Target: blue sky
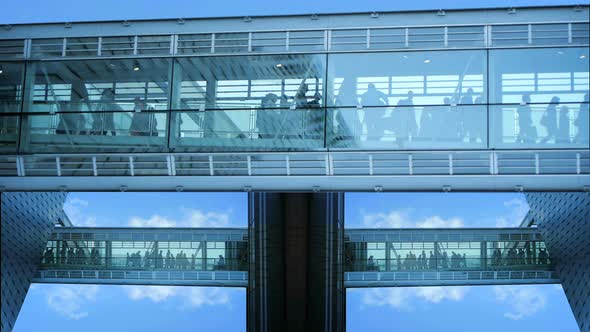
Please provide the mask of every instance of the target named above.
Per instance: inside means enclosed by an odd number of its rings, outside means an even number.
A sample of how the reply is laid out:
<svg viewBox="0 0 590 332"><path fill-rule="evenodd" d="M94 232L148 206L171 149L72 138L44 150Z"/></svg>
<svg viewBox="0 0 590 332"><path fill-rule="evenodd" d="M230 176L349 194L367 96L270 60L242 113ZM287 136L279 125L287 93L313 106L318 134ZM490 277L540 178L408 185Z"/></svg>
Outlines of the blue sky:
<svg viewBox="0 0 590 332"><path fill-rule="evenodd" d="M198 1L190 0L171 0L167 1L155 0L129 0L125 1L113 0L90 1L62 0L45 1L35 0L5 0L0 11L0 23L65 22L100 20L146 19L155 18L176 18L222 16L246 16L348 12L359 12L409 10L496 7L533 6L588 3L587 0L498 0L479 1L467 0L437 1L432 0L412 1L373 0L357 1L338 1L334 0L322 1L303 0L299 1L255 0L245 2L241 0Z"/></svg>
<svg viewBox="0 0 590 332"><path fill-rule="evenodd" d="M94 331L129 331L129 327L143 331L193 331L198 323L200 331L245 331L246 313L246 295L244 289L222 288L107 286L53 285L34 285L28 294L15 327L14 332L38 331L40 320L46 330L63 332ZM548 331L574 332L578 329L562 289L556 285L541 286L382 288L349 290L347 294L347 317L348 331L391 331L392 326L402 331L429 331L436 327L441 331L472 332L477 325L477 331ZM521 194L457 193L351 193L346 196L346 227L490 227L518 225L529 207ZM71 193L68 198L65 208L73 223L84 226L246 227L247 213L246 195L242 193Z"/></svg>
<svg viewBox="0 0 590 332"><path fill-rule="evenodd" d="M230 331L245 331L246 311L246 295L243 289L50 285L34 285L28 294L15 327L14 332L40 331L40 321L45 331ZM349 291L347 295L347 331L470 331L549 331L574 332L578 329L560 285L532 286L368 289ZM0 24L73 21L222 16L270 15L279 14L467 8L588 3L588 1L516 0L475 1L471 0L395 2L391 0L341 1L246 1L240 0L196 1L192 0L144 1L103 0L90 2L69 0L38 1L28 0L5 0L0 11ZM74 223L81 226L197 226L246 227L246 194L196 193L74 193L69 196L66 208ZM515 194L425 194L348 194L346 204L347 227L445 227L456 226L479 227L515 226L528 208L521 195Z"/></svg>

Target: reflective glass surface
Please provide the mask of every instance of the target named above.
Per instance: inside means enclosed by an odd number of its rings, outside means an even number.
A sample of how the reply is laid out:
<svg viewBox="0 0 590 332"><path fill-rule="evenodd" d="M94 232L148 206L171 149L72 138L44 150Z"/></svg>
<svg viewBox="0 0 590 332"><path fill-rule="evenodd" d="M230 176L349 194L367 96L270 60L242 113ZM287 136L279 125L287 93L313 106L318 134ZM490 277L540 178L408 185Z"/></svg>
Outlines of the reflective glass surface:
<svg viewBox="0 0 590 332"><path fill-rule="evenodd" d="M586 94L584 103L573 103L562 104L558 102L547 104L533 104L490 106L491 136L491 146L499 148L589 148L589 113L588 94Z"/></svg>
<svg viewBox="0 0 590 332"><path fill-rule="evenodd" d="M247 110L212 110L201 112L194 111L186 112L174 112L172 126L175 139L173 144L175 151L188 151L197 149L210 150L214 149L235 151L240 150L306 150L324 148L324 109L320 107L312 108L300 108L276 109L271 107L266 109L262 108Z"/></svg>
<svg viewBox="0 0 590 332"><path fill-rule="evenodd" d="M572 102L582 102L589 89L589 48L545 48L538 49L489 50L490 69L490 103L498 104L513 103L520 104L523 98L530 99L529 103L548 103L557 98L561 103Z"/></svg>
<svg viewBox="0 0 590 332"><path fill-rule="evenodd" d="M105 270L116 269L139 270L215 270L246 271L248 260L246 242L214 242L206 241L192 242L170 241L48 241L41 263L41 268L58 269L92 269Z"/></svg>
<svg viewBox="0 0 590 332"><path fill-rule="evenodd" d="M233 56L213 57L183 58L177 59L174 74L175 90L173 94L172 108L180 110L227 109L246 109L264 107L269 109L270 105L261 105L270 98L276 99L273 107L280 108L317 106L323 104L323 85L325 73L325 55L304 55Z"/></svg>
<svg viewBox="0 0 590 332"><path fill-rule="evenodd" d="M145 108L157 110L166 110L168 106L169 83L168 76L170 72L171 59L162 58L151 59L127 59L41 62L29 62L27 69L27 73L34 73L34 84L27 81L29 91L25 100L25 112L72 112L95 111L133 111L137 106L138 101L145 103Z"/></svg>
<svg viewBox="0 0 590 332"><path fill-rule="evenodd" d="M329 54L328 106L392 106L425 105L480 104L486 102L486 51L424 51L418 52Z"/></svg>
<svg viewBox="0 0 590 332"><path fill-rule="evenodd" d="M360 271L446 271L483 270L531 270L552 268L553 263L543 241L522 241L520 242L346 242L345 247L345 271L349 272Z"/></svg>
<svg viewBox="0 0 590 332"><path fill-rule="evenodd" d="M11 154L17 152L17 148L19 125L19 117L16 115L0 115L0 153L7 153Z"/></svg>
<svg viewBox="0 0 590 332"><path fill-rule="evenodd" d="M328 132L328 144L332 148L386 149L474 149L487 147L487 109L483 104L476 106L417 106L348 108L330 109L328 113L328 118L331 122Z"/></svg>
<svg viewBox="0 0 590 332"><path fill-rule="evenodd" d="M81 113L65 112L52 115L28 115L24 117L22 128L21 151L34 153L47 152L60 152L64 153L73 152L158 152L165 151L167 147L167 122L168 114L150 111L143 111L139 112L89 112Z"/></svg>
<svg viewBox="0 0 590 332"><path fill-rule="evenodd" d="M23 80L24 66L22 63L10 62L0 62L0 113L7 112L19 112L22 98L23 89Z"/></svg>
<svg viewBox="0 0 590 332"><path fill-rule="evenodd" d="M587 48L573 47L552 48L473 50L416 51L357 53L204 56L200 57L41 61L29 61L26 65L15 62L0 62L0 113L23 111L19 153L59 152L104 152L297 151L325 149L414 150L555 148L589 148L589 54ZM4 137L1 153L14 153L17 145L15 118L5 117L0 125ZM334 36L344 45L368 41L355 30L342 30ZM221 47L241 47L242 37L228 35ZM431 30L415 30L409 41L413 43L429 42L421 38ZM479 30L457 29L450 35L477 34Z"/></svg>

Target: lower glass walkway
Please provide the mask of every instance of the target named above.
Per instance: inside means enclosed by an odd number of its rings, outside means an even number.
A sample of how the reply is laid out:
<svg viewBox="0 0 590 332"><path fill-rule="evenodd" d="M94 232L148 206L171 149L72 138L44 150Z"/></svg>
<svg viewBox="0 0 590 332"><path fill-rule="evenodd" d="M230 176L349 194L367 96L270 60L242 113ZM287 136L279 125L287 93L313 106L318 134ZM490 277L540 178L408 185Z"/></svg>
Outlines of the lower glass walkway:
<svg viewBox="0 0 590 332"><path fill-rule="evenodd" d="M559 282L554 270L554 262L550 257L539 232L535 228L483 229L462 229L347 229L344 255L345 273L345 286L350 287L446 285L544 283Z"/></svg>
<svg viewBox="0 0 590 332"><path fill-rule="evenodd" d="M228 286L247 286L247 229L202 229L160 228L156 229L134 228L56 228L47 244L35 282L74 283L125 284L171 285Z"/></svg>
<svg viewBox="0 0 590 332"><path fill-rule="evenodd" d="M537 228L476 229L346 229L343 261L345 273L344 278L346 287L518 284L559 283L552 260ZM47 244L34 282L53 283L126 284L216 286L236 286L247 287L248 255L247 229L115 228L56 228Z"/></svg>

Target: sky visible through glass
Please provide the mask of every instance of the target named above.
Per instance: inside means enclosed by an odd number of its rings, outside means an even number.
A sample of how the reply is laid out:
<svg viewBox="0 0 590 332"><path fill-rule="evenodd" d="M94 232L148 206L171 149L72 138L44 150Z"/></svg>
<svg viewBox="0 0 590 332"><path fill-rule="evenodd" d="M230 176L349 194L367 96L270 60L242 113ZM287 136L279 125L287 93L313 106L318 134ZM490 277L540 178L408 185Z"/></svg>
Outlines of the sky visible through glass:
<svg viewBox="0 0 590 332"><path fill-rule="evenodd" d="M57 285L32 285L15 326L14 332L38 331L41 325L45 331L196 331L245 331L246 315L246 289L221 288ZM348 331L519 331L555 331L572 332L579 331L560 285L500 286L356 289L347 291L347 325ZM254 1L225 0L203 3L185 0L157 1L124 1L104 0L99 2L22 0L5 2L0 13L0 24L220 16L272 15L306 13L359 12L424 9L439 9L574 4L580 1L542 0L448 1L392 2L388 0L371 0L359 2L325 1L308 2ZM69 195L65 209L76 226L123 227L246 227L247 210L246 195L241 193L74 193ZM524 196L517 194L441 194L429 193L363 194L347 194L346 203L346 226L352 228L391 227L506 227L517 226L528 209Z"/></svg>

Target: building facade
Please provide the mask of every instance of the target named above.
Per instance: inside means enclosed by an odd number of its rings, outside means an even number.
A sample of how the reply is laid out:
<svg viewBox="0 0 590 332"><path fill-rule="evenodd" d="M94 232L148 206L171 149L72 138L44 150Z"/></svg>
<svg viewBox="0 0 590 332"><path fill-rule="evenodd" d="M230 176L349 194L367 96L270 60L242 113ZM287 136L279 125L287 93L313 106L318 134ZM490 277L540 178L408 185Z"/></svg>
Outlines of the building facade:
<svg viewBox="0 0 590 332"><path fill-rule="evenodd" d="M526 195L530 208L529 216L533 218L541 230L548 248L556 259L556 269L573 312L581 331L590 331L590 193L527 193Z"/></svg>
<svg viewBox="0 0 590 332"><path fill-rule="evenodd" d="M25 192L11 193L1 193L1 279L2 286L1 290L2 304L2 331L11 331L13 327L34 275L37 269L50 234L57 223L65 223L67 219L63 210L63 206L67 193L29 193Z"/></svg>

